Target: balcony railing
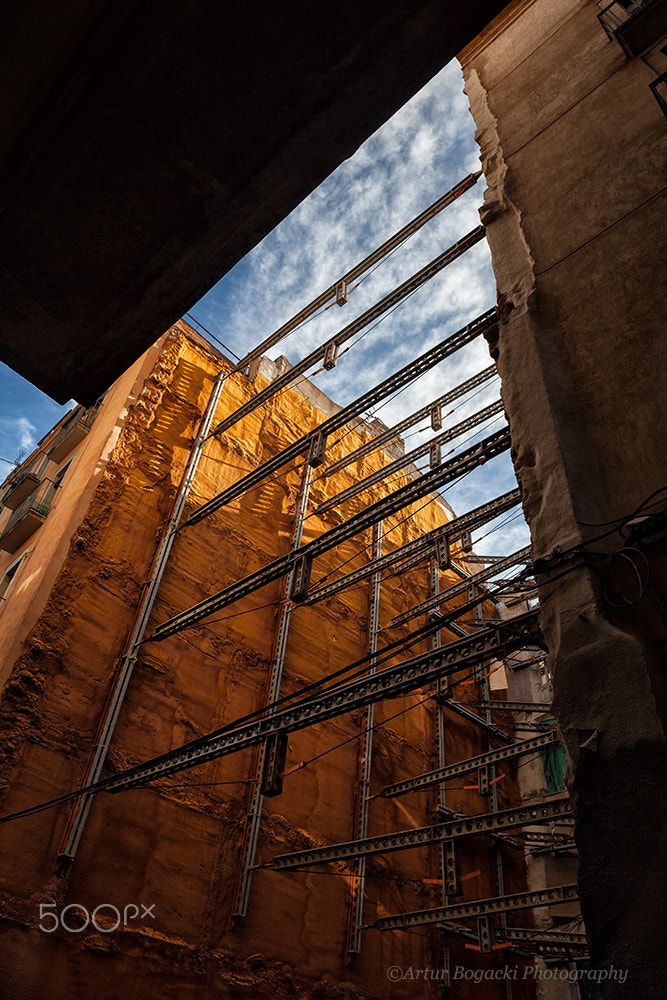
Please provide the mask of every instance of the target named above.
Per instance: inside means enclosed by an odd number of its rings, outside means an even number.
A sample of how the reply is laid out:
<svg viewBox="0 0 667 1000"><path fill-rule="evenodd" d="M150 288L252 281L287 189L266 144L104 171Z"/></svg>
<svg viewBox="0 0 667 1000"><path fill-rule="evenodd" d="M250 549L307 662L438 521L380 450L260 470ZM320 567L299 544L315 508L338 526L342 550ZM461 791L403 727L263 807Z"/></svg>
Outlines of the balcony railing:
<svg viewBox="0 0 667 1000"><path fill-rule="evenodd" d="M8 509L15 510L23 501L39 484L40 480L38 475L30 468L19 468L12 474L8 478L0 494L0 504Z"/></svg>
<svg viewBox="0 0 667 1000"><path fill-rule="evenodd" d="M667 29L667 4L662 0L613 0L613 2L607 3L598 15L599 20L608 36L619 43L628 56L632 57L643 52L659 38Z"/></svg>
<svg viewBox="0 0 667 1000"><path fill-rule="evenodd" d="M664 73L649 84L651 90L659 104L664 115L667 117L667 73Z"/></svg>
<svg viewBox="0 0 667 1000"><path fill-rule="evenodd" d="M22 502L13 512L0 537L0 549L13 553L39 528L46 518L54 499L58 487L50 481L46 480L28 496Z"/></svg>
<svg viewBox="0 0 667 1000"><path fill-rule="evenodd" d="M48 450L48 456L51 462L59 463L72 451L78 446L88 433L98 413L99 403L87 409L81 406L77 407L64 423L55 439Z"/></svg>

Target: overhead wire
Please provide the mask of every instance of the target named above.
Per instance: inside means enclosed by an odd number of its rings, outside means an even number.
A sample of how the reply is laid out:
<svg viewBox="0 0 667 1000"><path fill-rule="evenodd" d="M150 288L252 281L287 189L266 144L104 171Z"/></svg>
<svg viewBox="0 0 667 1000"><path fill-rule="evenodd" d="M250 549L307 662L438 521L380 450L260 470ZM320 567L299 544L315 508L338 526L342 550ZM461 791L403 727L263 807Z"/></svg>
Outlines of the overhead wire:
<svg viewBox="0 0 667 1000"><path fill-rule="evenodd" d="M189 321L194 323L201 328L207 336L211 338L222 347L230 354L239 361L241 360L238 356L210 331L198 320L187 311L184 315Z"/></svg>
<svg viewBox="0 0 667 1000"><path fill-rule="evenodd" d="M628 516L619 519L615 527L584 543L572 546L568 549L557 553L558 561L562 562L568 557L585 556L590 559L607 559L611 556L607 553L591 553L586 551L587 546L608 537L616 531L621 531L621 527L626 525L636 516L637 512L645 508L649 501L666 488L656 491ZM83 787L28 808L0 818L0 823L15 819L32 815L85 794L104 789L105 779L90 786ZM193 741L187 746L200 746L219 735L237 727L243 722L262 714L277 704L273 702L271 706L264 706L245 717L238 719L219 730ZM443 626L446 622L437 619L435 623L429 623L402 640L397 640L393 646L404 645L410 640L410 645L417 640L416 635L424 635ZM586 565L587 562L572 564L548 580L549 585ZM530 569L542 575L552 573L547 560L543 557ZM322 681L332 679L336 674L347 673L355 665L346 665L334 674L317 682L313 682L313 686L321 686ZM511 619L503 623L506 627L511 627ZM386 655L391 647L387 647L380 656ZM168 753L182 752L183 748ZM364 663L369 657L364 657ZM528 568L524 572L528 572Z"/></svg>
<svg viewBox="0 0 667 1000"><path fill-rule="evenodd" d="M314 681L294 692L285 695L273 702L257 709L215 731L186 744L190 749L205 745L209 740L217 738L260 716L282 704L322 686L326 681L330 681L348 672L361 664L366 664L371 656L375 656L376 664L385 662L390 656L410 647L421 638L444 626L439 622L430 622L415 630L407 636L394 641L379 654L368 654L351 664L347 664L327 676ZM0 817L0 824L21 818L25 818L84 795L103 790L108 779L102 779L92 785L82 787L16 812ZM368 673L366 666L347 680L353 680ZM183 752L181 747L162 756L168 756L175 752Z"/></svg>

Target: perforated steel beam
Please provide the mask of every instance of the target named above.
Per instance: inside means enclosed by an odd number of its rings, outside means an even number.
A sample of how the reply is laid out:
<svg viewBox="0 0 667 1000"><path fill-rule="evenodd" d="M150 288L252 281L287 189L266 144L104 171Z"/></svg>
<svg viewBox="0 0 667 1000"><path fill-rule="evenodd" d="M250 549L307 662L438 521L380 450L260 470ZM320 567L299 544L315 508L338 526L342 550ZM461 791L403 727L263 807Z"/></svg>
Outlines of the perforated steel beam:
<svg viewBox="0 0 667 1000"><path fill-rule="evenodd" d="M325 438L396 391L414 380L494 326L497 321L496 310L492 309L483 314L365 393L294 442L191 513L185 524L194 524L218 510L294 459L309 451L314 440Z"/></svg>
<svg viewBox="0 0 667 1000"><path fill-rule="evenodd" d="M507 744L512 744L513 738L506 733L484 719L471 710L468 706L448 697L437 696L437 701L443 708L460 717L465 719L479 729Z"/></svg>
<svg viewBox="0 0 667 1000"><path fill-rule="evenodd" d="M307 371L312 366L323 359L329 347L334 344L339 347L392 308L396 306L464 253L483 239L485 235L485 227L480 225L450 247L419 271L413 275L333 337L312 352L242 406L216 425L212 433L219 434L226 430Z"/></svg>
<svg viewBox="0 0 667 1000"><path fill-rule="evenodd" d="M585 934L570 934L539 930L535 928L504 928L495 930L495 939L497 944L512 944L512 952L525 956L540 955L565 961L588 958L589 953ZM478 933L471 928L448 920L437 925L449 933L477 943Z"/></svg>
<svg viewBox="0 0 667 1000"><path fill-rule="evenodd" d="M267 742L260 746L255 765L251 795L245 823L235 886L231 922L233 926L247 914L252 882L253 868L259 835L264 797L261 782L267 755ZM274 638L272 660L267 689L267 712L273 715L275 711L274 703L280 694L292 607L289 602L284 602L280 607L276 632ZM312 468L306 467L303 473L294 520L291 542L291 549L297 549L301 542L312 474ZM285 579L284 597L288 595L292 587L294 568Z"/></svg>
<svg viewBox="0 0 667 1000"><path fill-rule="evenodd" d="M243 370L249 363L281 340L334 298L338 287L342 284L349 286L356 281L437 215L475 185L481 174L481 170L468 175L400 230L338 279L294 316L242 358L233 371Z"/></svg>
<svg viewBox="0 0 667 1000"><path fill-rule="evenodd" d="M551 704L528 702L510 702L493 700L469 702L471 706L476 708L493 711L501 711L513 713L546 713L551 711Z"/></svg>
<svg viewBox="0 0 667 1000"><path fill-rule="evenodd" d="M357 784L355 800L354 839L366 838L368 831L369 803L369 791L372 769L373 734L374 724L374 704L366 707L365 723L360 734L358 756ZM346 938L346 954L349 961L361 951L361 945L366 869L365 857L357 861L356 872L351 881L349 900L348 924ZM379 572L375 572L371 578L368 631L370 660L369 673L373 675L376 671L376 661L381 581ZM382 548L382 521L373 526L372 556L374 560L380 560Z"/></svg>
<svg viewBox="0 0 667 1000"><path fill-rule="evenodd" d="M528 546L509 555L500 562L480 571L438 595L434 595L407 611L393 618L389 623L389 627L394 628L419 615L440 607L441 605L466 592L469 588L489 579L505 569L523 562L530 558L530 547Z"/></svg>
<svg viewBox="0 0 667 1000"><path fill-rule="evenodd" d="M139 785L255 745L278 730L295 731L316 723L328 720L372 703L406 694L436 681L438 677L471 667L483 660L523 646L538 626L536 611L512 619L512 633L508 637L498 628L481 630L473 636L458 640L440 649L432 650L380 671L372 677L365 677L336 686L324 692L304 699L272 716L242 725L228 727L112 777L103 782L105 790L115 791Z"/></svg>
<svg viewBox="0 0 667 1000"><path fill-rule="evenodd" d="M432 408L445 406L486 382L497 375L497 367L493 364L488 367L426 405L404 419L376 436L372 439L327 467L324 473L325 478L344 468L380 447L430 414Z"/></svg>
<svg viewBox="0 0 667 1000"><path fill-rule="evenodd" d="M278 871L393 852L476 835L488 835L501 830L549 822L563 815L569 815L571 808L569 796L563 795L544 802L450 821L423 828L334 845L327 847L275 856L272 863L273 869Z"/></svg>
<svg viewBox="0 0 667 1000"><path fill-rule="evenodd" d="M416 911L378 919L370 927L379 930L388 930L405 929L432 924L437 924L443 921L505 913L518 910L552 905L578 899L577 884L569 884L537 891L514 894L471 902L450 905L422 911Z"/></svg>
<svg viewBox="0 0 667 1000"><path fill-rule="evenodd" d="M156 628L150 637L151 642L162 640L188 627L282 576L290 566L306 555L311 559L330 550L383 518L391 515L510 448L509 430L504 428L463 452L444 465L407 484L402 488L366 507L356 515L317 538L269 564L262 569L170 619Z"/></svg>
<svg viewBox="0 0 667 1000"><path fill-rule="evenodd" d="M441 445L454 440L458 437L482 423L491 417L500 414L503 410L502 401L496 401L452 427L446 431L358 481L351 486L325 501L316 508L315 513L321 513L336 507L404 468L428 453L431 447L435 444Z"/></svg>
<svg viewBox="0 0 667 1000"><path fill-rule="evenodd" d="M364 579L372 573L389 567L408 559L425 558L435 545L438 538L443 537L450 543L458 539L466 532L484 524L520 503L520 490L515 489L456 518L439 528L435 529L421 537L405 544L377 560L359 568L330 583L313 590L302 604L308 605L329 597ZM412 560L409 565L415 565Z"/></svg>
<svg viewBox="0 0 667 1000"><path fill-rule="evenodd" d="M161 536L146 585L137 612L132 632L128 640L106 702L104 715L99 724L95 744L95 752L87 767L82 784L96 784L103 769L116 726L141 648L165 569L166 569L179 522L187 502L203 451L205 442L229 372L225 366L215 377L202 419L189 454L168 522ZM61 866L69 866L75 857L92 802L91 795L85 795L77 801L70 816L58 859Z"/></svg>
<svg viewBox="0 0 667 1000"><path fill-rule="evenodd" d="M559 743L557 732L554 730L537 737L518 742L506 747L473 757L455 764L447 765L407 780L387 786L378 794L382 797L391 798L428 787L475 771L482 767L530 754L539 752L546 747Z"/></svg>

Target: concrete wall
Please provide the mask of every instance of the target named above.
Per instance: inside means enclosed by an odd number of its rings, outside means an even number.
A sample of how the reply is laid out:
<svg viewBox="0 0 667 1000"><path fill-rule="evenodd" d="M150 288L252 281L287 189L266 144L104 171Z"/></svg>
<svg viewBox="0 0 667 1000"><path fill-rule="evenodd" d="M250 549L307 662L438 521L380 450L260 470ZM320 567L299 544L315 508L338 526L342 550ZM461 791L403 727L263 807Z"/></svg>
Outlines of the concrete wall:
<svg viewBox="0 0 667 1000"><path fill-rule="evenodd" d="M660 835L666 817L664 800L655 795L665 778L665 682L664 541L644 545L642 555L610 556L624 546L617 522L666 484L663 433L667 379L664 363L667 140L667 122L648 87L656 74L641 57L628 58L597 21L598 5L587 0L537 1L514 3L460 56L488 185L482 217L486 224L499 293L515 308L501 327L498 362L513 439L512 452L536 557L583 543L604 558L575 559L541 578L542 620L551 651L556 713L567 743L577 823L582 908L591 940L593 960L604 970L627 969L626 983L615 980L603 987L606 997L663 997L661 930L665 857ZM627 598L628 607L622 612L611 605Z"/></svg>

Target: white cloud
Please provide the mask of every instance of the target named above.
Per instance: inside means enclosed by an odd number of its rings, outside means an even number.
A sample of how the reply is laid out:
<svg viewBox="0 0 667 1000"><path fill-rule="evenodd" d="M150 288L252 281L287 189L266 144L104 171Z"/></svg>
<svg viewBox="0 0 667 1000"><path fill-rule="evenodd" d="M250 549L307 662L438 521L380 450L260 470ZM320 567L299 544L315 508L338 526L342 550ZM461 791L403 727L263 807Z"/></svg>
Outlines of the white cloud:
<svg viewBox="0 0 667 1000"><path fill-rule="evenodd" d="M192 313L238 355L247 353L333 282L472 171L480 168L473 128L458 64L451 63L351 156L196 306ZM351 342L352 346L331 372L322 372L314 378L317 386L338 402L345 405L495 304L496 291L487 244L482 241ZM482 177L478 184L436 217L365 277L342 309L335 306L319 314L268 352L272 358L284 353L293 364L335 334L479 224L478 209L483 199ZM479 339L426 374L414 385L374 411L389 426L491 363L485 342ZM455 510L463 511L515 486L508 455L479 468L445 494ZM471 399L460 401L449 423L454 424L498 397L499 384L496 378ZM523 529L515 524L499 529L488 539L494 551L510 551ZM501 418L457 443L478 439L504 425ZM430 437L427 432L407 441L408 450Z"/></svg>
<svg viewBox="0 0 667 1000"><path fill-rule="evenodd" d="M17 417L5 417L0 419L0 441L2 442L3 458L12 462L22 455L27 455L33 450L36 442L36 426L26 417L22 415ZM5 477L0 475L0 479Z"/></svg>

